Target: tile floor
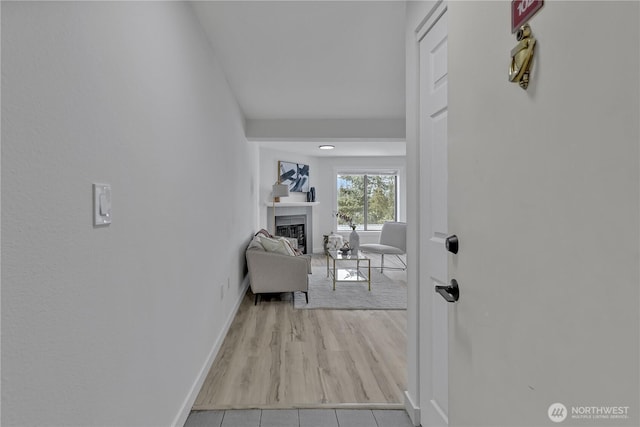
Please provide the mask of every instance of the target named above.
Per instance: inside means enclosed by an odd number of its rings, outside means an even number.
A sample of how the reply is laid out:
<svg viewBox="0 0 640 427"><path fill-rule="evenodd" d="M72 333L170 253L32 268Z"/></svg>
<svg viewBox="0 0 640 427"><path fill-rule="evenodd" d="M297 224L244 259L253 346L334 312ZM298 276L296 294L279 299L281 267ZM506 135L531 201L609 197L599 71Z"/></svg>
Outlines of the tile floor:
<svg viewBox="0 0 640 427"><path fill-rule="evenodd" d="M303 409L267 410L253 409L248 410L192 411L185 423L185 427L414 427L405 411L401 410L322 409Z"/></svg>

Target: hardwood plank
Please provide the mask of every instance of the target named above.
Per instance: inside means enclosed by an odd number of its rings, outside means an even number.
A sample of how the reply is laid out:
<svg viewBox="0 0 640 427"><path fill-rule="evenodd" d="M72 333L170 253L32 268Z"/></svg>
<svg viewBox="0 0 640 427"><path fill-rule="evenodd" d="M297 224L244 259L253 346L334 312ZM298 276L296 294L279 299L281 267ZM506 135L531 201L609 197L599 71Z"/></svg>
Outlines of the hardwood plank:
<svg viewBox="0 0 640 427"><path fill-rule="evenodd" d="M320 408L335 407L402 408L404 399L403 393L406 388L406 310L294 310L289 295L285 301L271 300L253 306L253 296L249 293L244 299L228 334L196 400L193 410L241 408ZM312 263L325 266L324 256L313 256ZM407 274L395 271L394 275Z"/></svg>

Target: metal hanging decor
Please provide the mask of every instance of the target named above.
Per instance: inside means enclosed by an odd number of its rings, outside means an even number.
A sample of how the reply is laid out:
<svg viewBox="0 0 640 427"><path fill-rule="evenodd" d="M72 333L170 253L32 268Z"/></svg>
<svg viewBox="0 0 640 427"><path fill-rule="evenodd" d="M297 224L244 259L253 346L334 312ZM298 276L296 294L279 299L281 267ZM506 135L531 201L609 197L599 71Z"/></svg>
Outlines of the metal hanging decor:
<svg viewBox="0 0 640 427"><path fill-rule="evenodd" d="M516 36L519 43L511 50L511 64L509 70L509 80L514 83L518 83L520 87L525 90L529 87L530 71L533 61L536 40L532 35L529 24L525 24L517 31Z"/></svg>

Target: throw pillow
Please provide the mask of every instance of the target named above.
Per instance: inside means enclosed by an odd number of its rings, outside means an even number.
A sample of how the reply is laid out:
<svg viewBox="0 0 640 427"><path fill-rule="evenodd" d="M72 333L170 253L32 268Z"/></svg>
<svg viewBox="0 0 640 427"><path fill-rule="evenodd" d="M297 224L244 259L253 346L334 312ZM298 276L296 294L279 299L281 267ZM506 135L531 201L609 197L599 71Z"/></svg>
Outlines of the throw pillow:
<svg viewBox="0 0 640 427"><path fill-rule="evenodd" d="M280 253L280 254L292 256L294 255L292 251L289 246L285 244L282 240L274 239L266 237L262 237L261 242L265 250L268 252Z"/></svg>
<svg viewBox="0 0 640 427"><path fill-rule="evenodd" d="M261 237L259 236L255 236L250 243L247 249L251 249L256 248L256 249L265 250L264 247L261 242Z"/></svg>
<svg viewBox="0 0 640 427"><path fill-rule="evenodd" d="M292 256L297 256L299 251L295 248L294 248L292 243L291 240L290 240L285 237L277 237L275 238L283 242L287 249L287 252Z"/></svg>

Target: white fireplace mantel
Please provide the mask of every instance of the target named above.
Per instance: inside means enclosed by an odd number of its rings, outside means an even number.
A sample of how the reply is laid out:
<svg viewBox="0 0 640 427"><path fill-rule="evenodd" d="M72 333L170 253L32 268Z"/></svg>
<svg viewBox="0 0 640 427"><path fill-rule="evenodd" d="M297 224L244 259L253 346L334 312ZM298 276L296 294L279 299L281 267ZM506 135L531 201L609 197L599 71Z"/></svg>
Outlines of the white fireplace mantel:
<svg viewBox="0 0 640 427"><path fill-rule="evenodd" d="M318 203L320 202L276 202L275 205L276 208L287 207L314 207L320 204ZM272 208L274 207L274 202L265 202L265 206Z"/></svg>
<svg viewBox="0 0 640 427"><path fill-rule="evenodd" d="M306 242L308 251L313 251L313 215L314 207L318 206L320 202L307 202L297 201L276 202L275 205L274 205L273 201L264 203L267 207L267 223L268 229L271 232L275 233L275 218L282 216L300 215L305 217L306 233Z"/></svg>

